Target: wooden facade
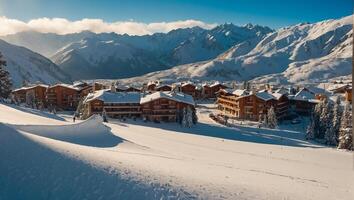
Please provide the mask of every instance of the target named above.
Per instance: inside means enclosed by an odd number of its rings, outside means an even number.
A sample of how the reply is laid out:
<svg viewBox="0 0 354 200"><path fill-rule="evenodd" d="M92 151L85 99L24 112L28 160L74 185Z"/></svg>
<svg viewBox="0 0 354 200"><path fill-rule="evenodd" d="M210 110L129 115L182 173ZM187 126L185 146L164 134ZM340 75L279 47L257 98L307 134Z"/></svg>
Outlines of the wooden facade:
<svg viewBox="0 0 354 200"><path fill-rule="evenodd" d="M211 98L216 98L216 93L222 89L226 89L227 87L224 85L220 83L215 83L217 84L214 84L210 86L211 92L213 97Z"/></svg>
<svg viewBox="0 0 354 200"><path fill-rule="evenodd" d="M85 106L88 106L88 115L90 116L93 114L97 114L101 115L105 109L105 111L107 116L114 118L131 117L139 117L141 116L141 112L140 103L106 103L101 100L97 99L91 101Z"/></svg>
<svg viewBox="0 0 354 200"><path fill-rule="evenodd" d="M194 97L195 98L197 97L196 92L196 86L194 84L190 83L185 83L187 84L183 84L181 87L181 91L186 94L188 94Z"/></svg>
<svg viewBox="0 0 354 200"><path fill-rule="evenodd" d="M142 117L146 120L151 121L156 121L175 122L182 112L183 108L189 107L193 110L195 110L194 100L190 95L174 92L156 92L151 94L133 93L103 91L102 91L98 91L88 95L84 102L85 110L84 112L87 117L93 114L101 114L105 112L107 116L115 118L128 117Z"/></svg>
<svg viewBox="0 0 354 200"><path fill-rule="evenodd" d="M202 88L202 95L201 93L202 98L213 98L215 97L213 93L213 91L209 85L203 85Z"/></svg>
<svg viewBox="0 0 354 200"><path fill-rule="evenodd" d="M35 85L27 87L23 87L19 89L13 91L12 94L15 101L19 103L25 103L29 104L33 103L37 105L38 106L45 107L46 105L46 91L48 86L40 84L36 85Z"/></svg>
<svg viewBox="0 0 354 200"><path fill-rule="evenodd" d="M273 106L275 110L278 119L283 119L288 113L289 105L289 101L287 97L283 95L278 99L263 99L254 94L242 96L238 96L234 94L229 94L220 92L217 99L218 109L224 114L230 117L241 119L256 121L264 118L264 115L266 115L269 109Z"/></svg>
<svg viewBox="0 0 354 200"><path fill-rule="evenodd" d="M17 89L13 91L12 90L12 95L14 100L19 103L25 103L26 101L26 89L24 88L19 88L21 89Z"/></svg>
<svg viewBox="0 0 354 200"><path fill-rule="evenodd" d="M78 90L72 87L66 86L62 84L58 84L48 88L46 94L46 99L49 107L54 108L58 110L76 110L78 104L80 100L80 94Z"/></svg>
<svg viewBox="0 0 354 200"><path fill-rule="evenodd" d="M185 103L184 103L165 98L159 98L143 104L141 105L142 113L142 117L147 120L152 121L154 121L175 122L177 120L177 116L178 112L182 112L183 108L185 108L189 106L193 109L195 108L190 105Z"/></svg>
<svg viewBox="0 0 354 200"><path fill-rule="evenodd" d="M30 93L30 95L33 95L33 99L35 103L39 106L44 107L46 106L46 94L47 86L39 85L37 85L32 87L28 89L27 90L27 97Z"/></svg>

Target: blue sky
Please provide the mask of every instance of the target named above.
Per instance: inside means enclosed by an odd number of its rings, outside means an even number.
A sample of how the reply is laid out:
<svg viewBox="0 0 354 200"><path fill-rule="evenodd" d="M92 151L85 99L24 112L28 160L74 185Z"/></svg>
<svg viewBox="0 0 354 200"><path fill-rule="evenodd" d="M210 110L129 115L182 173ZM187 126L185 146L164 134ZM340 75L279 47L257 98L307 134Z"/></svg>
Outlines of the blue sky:
<svg viewBox="0 0 354 200"><path fill-rule="evenodd" d="M88 0L84 1L80 0L0 0L0 16L5 16L9 18L25 21L36 18L47 17L60 17L72 20L79 20L83 18L100 18L107 22L132 20L145 23L167 21L194 19L209 23L218 23L231 22L237 24L244 24L249 22L258 24L267 25L273 28L277 28L302 22L314 22L331 18L338 18L343 16L350 15L353 11L353 0L299 0L295 1L277 0L208 0L149 0L131 0L127 1L117 0Z"/></svg>

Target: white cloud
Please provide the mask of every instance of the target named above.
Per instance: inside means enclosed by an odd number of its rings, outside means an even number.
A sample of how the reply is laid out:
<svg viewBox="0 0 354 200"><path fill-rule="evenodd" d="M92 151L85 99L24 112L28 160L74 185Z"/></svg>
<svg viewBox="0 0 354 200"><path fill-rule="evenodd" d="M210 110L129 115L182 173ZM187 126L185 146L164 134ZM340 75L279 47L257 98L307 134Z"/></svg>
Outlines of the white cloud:
<svg viewBox="0 0 354 200"><path fill-rule="evenodd" d="M131 20L129 21L119 21L110 23L104 21L100 19L84 19L76 21L70 21L64 18L43 18L33 19L27 22L22 21L14 19L10 19L4 16L0 17L0 36L17 33L18 32L27 31L31 30L46 33L55 33L60 34L77 33L82 31L87 30L97 33L108 32L114 32L120 34L139 35L152 34L157 32L161 32L165 33L172 30L180 28L185 28L190 27L199 26L206 29L210 29L216 26L216 24L209 24L201 21L195 20L174 21L170 22L144 23L136 22Z"/></svg>

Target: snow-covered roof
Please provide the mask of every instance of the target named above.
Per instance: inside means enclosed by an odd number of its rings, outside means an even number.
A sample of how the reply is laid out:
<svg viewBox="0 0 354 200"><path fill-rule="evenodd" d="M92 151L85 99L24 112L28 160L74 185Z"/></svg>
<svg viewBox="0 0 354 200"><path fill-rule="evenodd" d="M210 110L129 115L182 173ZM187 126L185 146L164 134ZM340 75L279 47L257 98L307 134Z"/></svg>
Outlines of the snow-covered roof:
<svg viewBox="0 0 354 200"><path fill-rule="evenodd" d="M141 98L140 103L142 104L147 103L154 100L158 99L163 98L169 99L178 102L180 102L192 105L194 106L195 104L193 97L190 95L178 92L168 91L163 91L165 92L160 91L159 92L155 92L151 94L147 94L147 95Z"/></svg>
<svg viewBox="0 0 354 200"><path fill-rule="evenodd" d="M86 98L84 102L89 102L96 99L103 101L105 103L140 103L141 95L141 93L137 92L128 92L130 93L124 92L111 92L108 90L100 90L98 91L93 92L95 93L90 93Z"/></svg>
<svg viewBox="0 0 354 200"><path fill-rule="evenodd" d="M117 88L115 89L124 90L128 89L128 86L122 85L121 84L114 86Z"/></svg>
<svg viewBox="0 0 354 200"><path fill-rule="evenodd" d="M327 87L329 88L326 88L330 91L334 91L338 89L346 88L350 88L353 87L349 84L333 84Z"/></svg>
<svg viewBox="0 0 354 200"><path fill-rule="evenodd" d="M228 88L224 88L226 89L221 89L216 93L223 92L230 94L233 94L234 90L235 89Z"/></svg>
<svg viewBox="0 0 354 200"><path fill-rule="evenodd" d="M35 88L36 87L43 87L47 88L50 86L43 84L35 84L37 85L26 86L19 88L18 88L12 91L14 92L22 90L26 90Z"/></svg>
<svg viewBox="0 0 354 200"><path fill-rule="evenodd" d="M214 87L219 85L223 85L218 81L214 82L214 83L210 85L210 87Z"/></svg>
<svg viewBox="0 0 354 200"><path fill-rule="evenodd" d="M250 94L248 93L250 92L245 89L237 89L235 90L231 93L237 96L244 96Z"/></svg>
<svg viewBox="0 0 354 200"><path fill-rule="evenodd" d="M296 100L307 101L315 99L315 95L304 88L302 89L301 89L298 93L293 96L293 99Z"/></svg>
<svg viewBox="0 0 354 200"><path fill-rule="evenodd" d="M188 81L188 82L183 83L181 86L183 87L189 85L190 85L194 86L195 84L191 82Z"/></svg>
<svg viewBox="0 0 354 200"><path fill-rule="evenodd" d="M277 100L278 100L283 96L286 94L276 92L271 94L273 95L272 96Z"/></svg>
<svg viewBox="0 0 354 200"><path fill-rule="evenodd" d="M58 87L59 86L68 88L72 89L77 90L77 91L81 89L82 88L76 87L73 85L66 84L64 83L59 83L61 84L56 84L49 87L50 88Z"/></svg>
<svg viewBox="0 0 354 200"><path fill-rule="evenodd" d="M156 81L149 81L147 84L147 86L152 85L157 85Z"/></svg>
<svg viewBox="0 0 354 200"><path fill-rule="evenodd" d="M289 94L289 89L283 88L285 87L280 87L279 89L275 90L275 93L288 94Z"/></svg>
<svg viewBox="0 0 354 200"><path fill-rule="evenodd" d="M171 89L171 86L167 84L161 84L157 86L156 89L158 89L164 87L170 87Z"/></svg>
<svg viewBox="0 0 354 200"><path fill-rule="evenodd" d="M264 92L257 92L255 95L259 98L265 101L268 101L272 99L275 99L275 97L271 94L267 92L263 91Z"/></svg>
<svg viewBox="0 0 354 200"><path fill-rule="evenodd" d="M310 86L306 87L311 93L316 94L327 94L328 93L325 89L313 86Z"/></svg>

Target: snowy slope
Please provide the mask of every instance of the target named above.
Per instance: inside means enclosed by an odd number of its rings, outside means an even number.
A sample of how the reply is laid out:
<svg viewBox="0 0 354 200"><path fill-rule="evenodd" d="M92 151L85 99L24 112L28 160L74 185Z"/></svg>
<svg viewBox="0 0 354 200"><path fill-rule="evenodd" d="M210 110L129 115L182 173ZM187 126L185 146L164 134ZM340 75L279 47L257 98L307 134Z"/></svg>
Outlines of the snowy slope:
<svg viewBox="0 0 354 200"><path fill-rule="evenodd" d="M302 133L295 131L258 129L249 127L228 128L214 123L208 116L209 110L203 108L198 110L199 125L190 129L181 127L175 124L158 124L135 121L102 123L97 117L75 124L55 119L53 115L15 106L11 107L0 104L0 158L0 199L196 199L341 199L346 200L352 199L354 190L352 182L354 175L352 168L352 153L312 144L304 140ZM98 145L103 141L115 141L115 145ZM86 138L102 138L96 144ZM53 132L49 129L49 125L53 126Z"/></svg>
<svg viewBox="0 0 354 200"><path fill-rule="evenodd" d="M35 53L28 49L10 44L0 39L0 51L3 55L7 63L6 69L8 70L12 79L14 87L18 87L22 85L23 81L31 82L32 83L38 81L43 83L50 84L58 82L66 82L70 80L68 76L56 65L48 59L44 57L39 54Z"/></svg>
<svg viewBox="0 0 354 200"><path fill-rule="evenodd" d="M352 16L348 16L337 20L329 20L312 24L305 23L283 28L273 33L269 33L266 37L250 39L234 46L230 49L216 58L208 61L178 66L168 70L148 74L140 79L196 79L207 80L211 79L218 80L249 80L255 78L259 82L268 82L266 81L288 83L309 82L326 80L330 78L347 75L351 73L352 57Z"/></svg>
<svg viewBox="0 0 354 200"><path fill-rule="evenodd" d="M0 37L0 39L12 44L25 47L33 51L45 56L49 58L64 46L65 46L73 42L79 41L82 39L95 35L96 34L88 31L84 31L80 33L76 33L64 35L60 35L53 33L41 33L33 31L27 31L25 32L21 32L14 34L3 36Z"/></svg>
<svg viewBox="0 0 354 200"><path fill-rule="evenodd" d="M243 26L236 26L232 24L225 24L216 27L211 30L205 30L198 27L183 29L177 29L165 34L159 33L151 35L141 36L132 36L111 34L112 38L103 38L98 35L85 38L80 41L74 42L60 49L51 59L66 72L72 74L75 79L84 78L88 79L103 78L119 78L130 77L145 74L149 72L167 69L176 65L199 61L214 58L235 44L237 44L249 39L263 36L273 30L266 27L256 26L250 24Z"/></svg>

